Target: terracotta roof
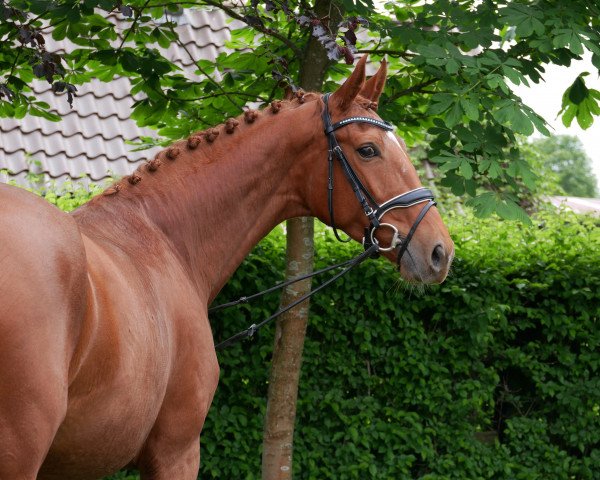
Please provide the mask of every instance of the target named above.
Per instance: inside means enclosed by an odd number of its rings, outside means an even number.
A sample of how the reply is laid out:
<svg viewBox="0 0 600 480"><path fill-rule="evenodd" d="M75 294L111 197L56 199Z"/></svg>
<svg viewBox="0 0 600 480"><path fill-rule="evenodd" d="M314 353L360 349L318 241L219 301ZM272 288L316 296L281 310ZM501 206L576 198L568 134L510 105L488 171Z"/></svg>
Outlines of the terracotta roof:
<svg viewBox="0 0 600 480"><path fill-rule="evenodd" d="M134 100L130 94L130 84L127 78L120 77L109 83L95 80L79 87L72 110L63 95L55 95L46 81L34 81L32 87L38 99L49 104L52 111L62 116L61 122L52 122L42 118L29 115L22 119L0 118L0 170L9 170L9 176L0 172L0 182L12 178L21 184L28 184L26 174L30 172L44 174L59 181L86 176L92 181L100 181L109 177L129 174L136 168L138 163L152 156L158 148L141 151L133 151L135 147L126 142L139 141L141 136L158 137L154 130L139 127L129 117ZM194 79L196 70L188 52L195 59L214 60L230 36L231 28L235 28L221 11L187 9L180 15L170 17L178 23L177 30L186 49L173 45L162 51L165 56L181 67L188 78ZM68 51L75 46L67 40L58 42L46 37L47 51ZM118 18L112 15L112 19L120 27ZM128 25L123 23L123 31Z"/></svg>

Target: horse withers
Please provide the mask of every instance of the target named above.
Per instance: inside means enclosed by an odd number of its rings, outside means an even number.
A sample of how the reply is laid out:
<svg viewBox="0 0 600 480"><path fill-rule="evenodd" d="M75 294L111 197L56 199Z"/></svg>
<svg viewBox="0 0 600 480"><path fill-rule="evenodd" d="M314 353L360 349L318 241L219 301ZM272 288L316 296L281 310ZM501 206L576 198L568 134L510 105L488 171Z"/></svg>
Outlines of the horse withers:
<svg viewBox="0 0 600 480"><path fill-rule="evenodd" d="M0 185L0 480L67 479L95 479L135 464L144 479L196 479L200 460L198 439L218 382L219 370L206 309L251 248L278 223L292 217L311 215L336 226L358 241L362 241L367 227L372 241L382 245L383 255L397 263L402 277L413 282L436 283L445 280L453 255L453 244L436 209L419 182L402 143L376 115L376 105L385 83L385 62L375 76L365 82L365 56L348 79L328 99L310 92L291 101L275 102L261 112L254 111L176 143L71 214L65 214L38 197L17 188ZM391 199L416 197L418 201L383 211L376 208ZM338 146L345 160L328 162L330 147L338 157ZM325 108L331 124L326 136L323 122Z"/></svg>

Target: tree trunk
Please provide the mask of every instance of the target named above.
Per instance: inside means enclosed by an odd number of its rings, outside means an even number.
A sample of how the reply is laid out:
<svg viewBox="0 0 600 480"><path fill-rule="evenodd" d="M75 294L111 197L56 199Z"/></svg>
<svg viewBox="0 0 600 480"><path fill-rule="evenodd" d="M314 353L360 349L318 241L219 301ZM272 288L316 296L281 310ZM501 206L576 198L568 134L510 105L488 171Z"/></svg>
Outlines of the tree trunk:
<svg viewBox="0 0 600 480"><path fill-rule="evenodd" d="M305 334L308 321L309 301L305 301L279 318L276 324L274 347L268 393L268 400L264 428L262 466L262 480L288 480L292 478L292 464L293 440L297 398ZM314 247L314 218L303 217L287 220L286 279L312 272ZM300 69L299 86L307 91L320 91L323 83L329 62L326 51L315 38L311 36ZM330 16L330 24L334 35L341 18L341 8L337 3L330 0L316 0L314 10L319 17ZM306 280L286 288L282 295L281 305L287 305L295 299L309 292L311 288L311 280Z"/></svg>
<svg viewBox="0 0 600 480"><path fill-rule="evenodd" d="M305 334L308 318L309 302L307 301L294 308L278 319L276 326L274 346L268 394L267 410L265 420L263 442L262 475L263 480L280 480L292 478L292 462L293 438L299 378ZM313 265L313 245L314 219L306 217L292 219L287 222L287 258L286 277L290 278L311 272ZM282 295L281 305L285 305L309 291L311 283L310 279L287 287Z"/></svg>

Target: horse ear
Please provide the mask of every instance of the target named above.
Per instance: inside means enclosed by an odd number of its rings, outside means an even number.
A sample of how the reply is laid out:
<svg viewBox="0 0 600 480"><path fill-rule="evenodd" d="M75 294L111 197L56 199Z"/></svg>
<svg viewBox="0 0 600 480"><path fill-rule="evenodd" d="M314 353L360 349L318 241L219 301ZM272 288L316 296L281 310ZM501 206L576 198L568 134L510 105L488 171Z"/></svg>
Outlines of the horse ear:
<svg viewBox="0 0 600 480"><path fill-rule="evenodd" d="M366 76L365 71L365 67L367 59L367 55L363 55L358 62L354 70L341 87L332 94L331 99L332 104L333 104L342 111L346 111L350 106L361 90L363 88Z"/></svg>
<svg viewBox="0 0 600 480"><path fill-rule="evenodd" d="M360 92L361 95L376 104L385 86L386 79L387 75L387 63L385 59L381 63L379 70L371 78L367 80L364 86Z"/></svg>

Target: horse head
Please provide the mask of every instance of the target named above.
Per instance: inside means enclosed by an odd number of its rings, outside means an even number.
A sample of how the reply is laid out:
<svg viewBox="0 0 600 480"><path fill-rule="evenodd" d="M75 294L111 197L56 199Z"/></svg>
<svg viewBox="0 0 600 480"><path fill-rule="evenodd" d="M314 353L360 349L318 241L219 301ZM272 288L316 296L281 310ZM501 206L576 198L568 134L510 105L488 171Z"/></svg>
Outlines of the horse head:
<svg viewBox="0 0 600 480"><path fill-rule="evenodd" d="M376 74L367 81L365 75L366 56L363 56L351 75L339 89L330 95L325 95L322 115L329 158L328 172L323 173L324 163L321 156L319 179L312 179L322 185L314 189L313 210L318 218L336 229L340 228L352 238L368 246L374 243L378 244L380 253L397 264L402 277L409 281L424 283L440 283L446 278L454 253L453 243L435 205L431 191L422 187L414 167L410 162L405 144L393 131L393 127L376 115L377 104L385 85L387 69L385 60Z"/></svg>

